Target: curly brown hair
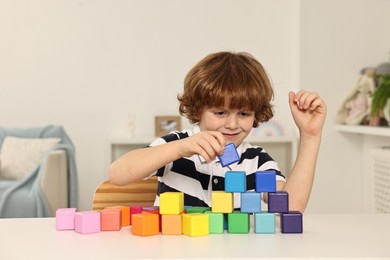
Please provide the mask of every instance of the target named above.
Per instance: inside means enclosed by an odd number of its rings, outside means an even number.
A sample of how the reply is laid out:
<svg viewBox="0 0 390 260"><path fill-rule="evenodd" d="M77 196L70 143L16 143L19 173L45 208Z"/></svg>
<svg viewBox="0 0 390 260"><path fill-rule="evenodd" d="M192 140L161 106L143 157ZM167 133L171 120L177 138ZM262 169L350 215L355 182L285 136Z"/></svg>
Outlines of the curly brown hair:
<svg viewBox="0 0 390 260"><path fill-rule="evenodd" d="M251 54L244 52L216 52L208 55L196 64L187 74L184 81L184 92L177 97L180 103L179 110L180 114L188 118L191 123L198 123L201 114L204 108L211 107L227 107L231 109L240 109L252 111L256 114L253 127L257 127L260 123L268 121L273 115L273 107L271 103L274 96L273 89L267 74L261 63L254 58Z"/></svg>

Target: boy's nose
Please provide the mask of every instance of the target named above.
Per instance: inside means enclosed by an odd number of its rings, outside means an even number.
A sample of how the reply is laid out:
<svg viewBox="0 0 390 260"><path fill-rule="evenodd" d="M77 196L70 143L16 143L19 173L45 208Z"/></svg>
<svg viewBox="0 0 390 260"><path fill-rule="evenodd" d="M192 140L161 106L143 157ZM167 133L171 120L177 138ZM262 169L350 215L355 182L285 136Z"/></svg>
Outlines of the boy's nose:
<svg viewBox="0 0 390 260"><path fill-rule="evenodd" d="M227 121L226 122L225 127L229 129L233 129L237 128L238 123L237 121L237 117L235 115L231 115L227 117Z"/></svg>

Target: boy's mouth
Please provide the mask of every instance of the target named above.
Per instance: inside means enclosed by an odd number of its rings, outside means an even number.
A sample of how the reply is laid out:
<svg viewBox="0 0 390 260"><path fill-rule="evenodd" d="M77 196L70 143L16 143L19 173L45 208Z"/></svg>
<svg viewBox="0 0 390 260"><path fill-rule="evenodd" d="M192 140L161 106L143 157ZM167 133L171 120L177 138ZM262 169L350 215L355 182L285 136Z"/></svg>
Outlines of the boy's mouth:
<svg viewBox="0 0 390 260"><path fill-rule="evenodd" d="M232 134L223 133L224 137L228 139L235 139L238 135L238 133Z"/></svg>

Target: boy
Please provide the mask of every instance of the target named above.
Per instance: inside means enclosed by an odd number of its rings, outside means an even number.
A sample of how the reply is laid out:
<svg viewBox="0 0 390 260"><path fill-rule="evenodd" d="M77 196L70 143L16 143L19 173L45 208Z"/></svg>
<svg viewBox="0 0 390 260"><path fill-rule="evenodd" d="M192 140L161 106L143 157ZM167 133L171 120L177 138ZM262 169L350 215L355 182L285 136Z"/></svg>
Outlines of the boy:
<svg viewBox="0 0 390 260"><path fill-rule="evenodd" d="M255 186L255 171L274 170L277 174L277 190L283 190L289 193L290 210L304 211L308 202L314 177L315 168L321 140L321 134L327 111L325 103L316 93L303 91L289 93L289 101L291 113L300 133L299 149L295 163L287 181L280 171L277 164L262 148L253 146L244 141L253 127L257 127L260 123L268 121L274 115L271 103L273 96L273 90L264 68L254 57L247 53L218 52L208 55L194 66L185 77L183 94L178 96L180 114L187 117L191 123L197 124L194 129L171 133L154 141L149 147L131 151L114 161L109 169L109 179L113 184L124 185L154 175L159 176L159 184L155 204L159 205L159 194L169 191L182 191L185 195L185 205L196 206L211 206L211 190L224 190L224 175L228 170L237 171L245 171L247 175L247 190L253 190ZM221 166L217 156L223 154L224 148L229 143L234 143L240 156L240 161L225 168ZM239 207L239 201L235 200L235 207Z"/></svg>

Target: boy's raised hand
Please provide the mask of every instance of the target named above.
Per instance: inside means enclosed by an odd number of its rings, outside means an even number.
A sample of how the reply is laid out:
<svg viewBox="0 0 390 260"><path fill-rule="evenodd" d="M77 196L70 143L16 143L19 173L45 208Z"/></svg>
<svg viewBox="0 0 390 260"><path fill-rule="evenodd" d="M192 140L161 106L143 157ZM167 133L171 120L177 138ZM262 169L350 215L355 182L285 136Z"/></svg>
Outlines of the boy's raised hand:
<svg viewBox="0 0 390 260"><path fill-rule="evenodd" d="M225 140L221 132L215 131L202 131L192 136L179 141L181 142L180 149L180 155L183 157L189 157L195 154L202 156L207 162L211 162L218 155L224 154L223 153L225 145Z"/></svg>
<svg viewBox="0 0 390 260"><path fill-rule="evenodd" d="M316 136L320 134L326 117L327 109L325 102L323 100L317 93L302 90L297 93L289 92L289 103L291 112L294 120L301 134L306 134L310 136Z"/></svg>

